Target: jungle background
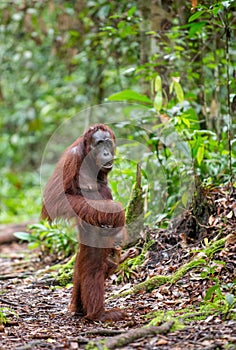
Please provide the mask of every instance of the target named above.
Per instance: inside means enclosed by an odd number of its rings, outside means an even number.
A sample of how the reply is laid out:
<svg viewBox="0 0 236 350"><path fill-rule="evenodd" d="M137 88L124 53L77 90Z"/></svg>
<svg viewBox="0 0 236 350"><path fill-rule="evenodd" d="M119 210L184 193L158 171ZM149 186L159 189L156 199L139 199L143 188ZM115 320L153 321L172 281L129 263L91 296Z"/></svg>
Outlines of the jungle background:
<svg viewBox="0 0 236 350"><path fill-rule="evenodd" d="M0 337L3 349L50 348L99 348L101 335L115 336L110 330L140 329L143 324L156 327L166 321L173 322L165 331L167 335L157 337L156 330L128 341L130 348L195 349L235 349L235 291L236 157L236 87L235 54L236 9L234 1L150 1L123 1L43 0L0 1L0 131L0 240L1 246ZM52 225L39 220L44 181L61 152L79 136L87 126L98 121L111 125L119 139L125 140L118 147L114 170L110 175L110 185L115 199L121 201L126 208L131 232L135 232L132 244L136 246L141 255L123 264L117 274L109 282L108 290L110 294L120 291L118 302L126 306L127 300L134 313L138 305L137 319L122 323L100 329L101 333L96 333L93 326L65 317L63 325L61 311L68 301L71 284L72 265L60 271L77 248L76 234L67 223L57 222ZM54 303L50 296L57 300L55 308L50 316L46 315L45 307ZM56 273L44 269L61 264ZM138 163L141 168L140 177L136 173ZM32 298L30 307L27 295L30 291ZM96 342L91 344L91 336ZM115 345L105 344L109 348Z"/></svg>

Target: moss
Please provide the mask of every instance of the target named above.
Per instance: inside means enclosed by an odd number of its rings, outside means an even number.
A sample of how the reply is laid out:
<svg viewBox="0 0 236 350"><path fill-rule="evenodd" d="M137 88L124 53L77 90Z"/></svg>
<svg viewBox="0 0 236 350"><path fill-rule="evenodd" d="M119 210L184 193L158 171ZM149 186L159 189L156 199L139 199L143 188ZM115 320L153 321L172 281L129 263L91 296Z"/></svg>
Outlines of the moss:
<svg viewBox="0 0 236 350"><path fill-rule="evenodd" d="M224 248L227 237L225 237L217 241L213 242L211 242L211 243L204 251L205 254L210 258L217 252L222 250Z"/></svg>
<svg viewBox="0 0 236 350"><path fill-rule="evenodd" d="M72 282L73 273L73 269L76 257L76 254L74 254L68 262L64 264L58 264L51 267L50 270L57 271L58 271L58 274L55 276L56 282L59 286L66 286L67 284Z"/></svg>
<svg viewBox="0 0 236 350"><path fill-rule="evenodd" d="M105 341L106 340L100 340L98 344L98 341L96 344L94 341L90 341L85 347L86 350L98 350L96 349L108 350L108 348L104 345Z"/></svg>
<svg viewBox="0 0 236 350"><path fill-rule="evenodd" d="M175 283L180 279L189 271L201 265L205 265L207 260L201 257L203 256L211 258L212 258L215 253L223 249L225 244L226 238L226 237L215 242L211 242L211 244L206 248L201 251L195 258L178 269L173 275L170 281L171 284Z"/></svg>
<svg viewBox="0 0 236 350"><path fill-rule="evenodd" d="M144 291L145 292L150 292L154 289L166 283L170 280L170 277L168 276L154 276L148 280L135 285L130 289L115 296L110 297L109 299L113 299L114 298L127 296L127 295L139 293Z"/></svg>
<svg viewBox="0 0 236 350"><path fill-rule="evenodd" d="M156 288L170 281L170 277L168 276L163 276L157 275L159 276L155 276L148 280L142 283L140 283L141 287L143 283L143 285L148 293L149 292L150 292Z"/></svg>
<svg viewBox="0 0 236 350"><path fill-rule="evenodd" d="M72 282L73 274L72 270L68 270L70 271L62 271L64 272L60 274L56 279L57 284L60 286L66 286L68 284Z"/></svg>
<svg viewBox="0 0 236 350"><path fill-rule="evenodd" d="M187 272L200 265L205 265L206 261L204 259L200 258L198 259L196 258L185 264L176 271L170 279L170 283L173 284L175 283L184 276Z"/></svg>
<svg viewBox="0 0 236 350"><path fill-rule="evenodd" d="M1 308L0 310L0 325L1 325L7 322L7 319L5 313L1 311Z"/></svg>
<svg viewBox="0 0 236 350"><path fill-rule="evenodd" d="M141 230L142 230L144 222L144 204L143 191L141 183L141 168L139 163L137 166L136 179L131 192L129 201L127 206L126 209L125 216L126 214L126 223L130 241L135 241L139 235Z"/></svg>
<svg viewBox="0 0 236 350"><path fill-rule="evenodd" d="M51 267L50 266L50 270L57 270L55 271L59 270L62 271L64 270L73 269L75 263L76 255L77 254L74 254L67 263L63 264L57 264Z"/></svg>
<svg viewBox="0 0 236 350"><path fill-rule="evenodd" d="M196 311L196 309L191 306L188 308L186 308L182 310L178 310L174 311L175 310L163 311L164 310L152 312L145 316L145 317L149 319L151 318L153 319L149 322L148 326L152 325L156 326L163 322L168 322L166 321L174 320L174 324L172 328L172 331L180 330L184 328L185 328L185 326L192 323L193 321L204 320L210 315L214 314L213 310L209 311Z"/></svg>

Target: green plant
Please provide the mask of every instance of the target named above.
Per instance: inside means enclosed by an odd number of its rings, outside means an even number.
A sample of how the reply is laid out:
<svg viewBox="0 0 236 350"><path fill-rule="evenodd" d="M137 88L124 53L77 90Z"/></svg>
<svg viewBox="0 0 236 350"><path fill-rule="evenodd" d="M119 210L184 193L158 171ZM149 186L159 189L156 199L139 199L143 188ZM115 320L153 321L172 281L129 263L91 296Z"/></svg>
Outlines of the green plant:
<svg viewBox="0 0 236 350"><path fill-rule="evenodd" d="M194 14L190 14L187 23L181 25L177 20L173 21L171 30L165 33L169 41L157 40L158 32L146 31L146 40L156 44L156 52L150 52L146 63L138 65L134 69L142 87L142 79L150 82L151 88L143 90L142 94L139 89L124 89L109 96L108 101L121 101L134 102L146 107L150 112L150 119L144 111L142 118L142 126L149 128L150 132L143 140L157 159L157 163L148 153L143 166L150 160L156 167L156 174L164 172L165 187L161 182L149 177L147 183L150 208L147 215L152 223L159 220L153 218L154 207L160 213L154 187L159 186L159 195L162 199L163 207L162 214L168 213L168 217L175 213L177 205L185 207L189 200L186 195L188 191L183 190L182 175L191 173L190 169L205 182L219 185L232 182L236 167L235 141L232 136L236 126L230 108L232 99L234 99L235 81L230 80L230 74L233 70L233 49L230 39L233 13L230 11L233 1L218 1L213 4L199 5ZM167 126L179 135L179 139L187 143L191 160L177 157L173 150L173 145L163 145L159 131ZM223 40L221 45L218 40L219 35ZM137 118L134 122L138 125L141 121ZM166 194L166 198L162 198L162 192ZM212 49L208 51L209 43ZM155 113L151 116L153 109Z"/></svg>
<svg viewBox="0 0 236 350"><path fill-rule="evenodd" d="M235 305L236 301L234 294L226 291L230 289L229 286L224 286L220 284L219 280L215 280L215 284L208 288L204 300L201 304L200 308L205 311L210 310L214 310L223 314L224 318L225 319L226 319L231 316L230 314L233 309ZM233 312L233 310L232 313L232 317L234 317Z"/></svg>
<svg viewBox="0 0 236 350"><path fill-rule="evenodd" d="M29 242L28 247L32 249L39 247L43 253L51 253L55 254L59 257L66 257L74 253L76 249L77 245L76 232L69 222L62 220L56 220L51 223L44 221L41 223L30 225L29 226L30 233L24 232L16 232L15 235L20 239L25 240Z"/></svg>
<svg viewBox="0 0 236 350"><path fill-rule="evenodd" d="M16 316L16 315L15 311L7 307L0 307L0 325L2 324L6 324L9 320L9 316L13 315Z"/></svg>
<svg viewBox="0 0 236 350"><path fill-rule="evenodd" d="M5 312L5 308L0 308L0 325L6 323L7 321L6 313Z"/></svg>
<svg viewBox="0 0 236 350"><path fill-rule="evenodd" d="M155 242L152 240L147 240L144 244L142 250L140 254L133 258L130 258L123 262L118 268L119 273L118 282L120 282L124 280L129 280L134 276L136 275L135 271L137 268L137 267L141 266L144 260L145 260L145 256L147 252Z"/></svg>
<svg viewBox="0 0 236 350"><path fill-rule="evenodd" d="M212 281L212 285L208 288L205 295L204 300L201 304L201 309L206 311L212 309L221 312L224 316L224 318L227 318L234 306L236 301L236 299L233 293L235 292L236 284L235 282L230 283L226 284L223 284L220 279L219 272L226 264L225 262L217 260L210 260L203 268L201 272L201 277L204 279L208 279ZM210 249L208 248L205 252Z"/></svg>
<svg viewBox="0 0 236 350"><path fill-rule="evenodd" d="M13 170L7 170L3 168L0 171L0 194L1 198L0 209L0 222L19 222L29 220L29 218L38 218L38 213L40 212L41 202L41 193L39 183L39 175L34 172L27 172L19 173Z"/></svg>

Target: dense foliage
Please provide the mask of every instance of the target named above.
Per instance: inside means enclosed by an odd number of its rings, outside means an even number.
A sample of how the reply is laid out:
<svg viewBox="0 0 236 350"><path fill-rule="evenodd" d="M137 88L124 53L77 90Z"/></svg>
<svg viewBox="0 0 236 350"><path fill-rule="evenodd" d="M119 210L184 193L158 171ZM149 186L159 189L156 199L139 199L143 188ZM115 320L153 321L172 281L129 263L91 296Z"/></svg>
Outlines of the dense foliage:
<svg viewBox="0 0 236 350"><path fill-rule="evenodd" d="M41 201L40 180L40 166L46 144L55 130L58 138L56 154L60 153L68 144L63 138L63 130L70 135L70 143L83 132L84 127L100 118L100 113L78 113L86 107L110 101L111 105L102 121L113 124L119 139L125 139L118 148L117 165L111 183L115 197L127 203L132 185L135 180L136 164L141 160L147 221L152 224L159 223L166 215L170 217L189 201L189 188L193 187L196 174L207 184L219 185L235 181L236 160L235 73L233 66L235 53L235 6L233 1L201 1L197 7L191 8L192 4L181 1L177 5L163 1L163 5L153 5L153 2L119 1L29 1L19 0L0 4L1 27L0 104L0 135L1 195L0 220L11 221L38 215ZM59 132L57 128L67 121L68 125ZM113 101L126 101L121 107Z"/></svg>

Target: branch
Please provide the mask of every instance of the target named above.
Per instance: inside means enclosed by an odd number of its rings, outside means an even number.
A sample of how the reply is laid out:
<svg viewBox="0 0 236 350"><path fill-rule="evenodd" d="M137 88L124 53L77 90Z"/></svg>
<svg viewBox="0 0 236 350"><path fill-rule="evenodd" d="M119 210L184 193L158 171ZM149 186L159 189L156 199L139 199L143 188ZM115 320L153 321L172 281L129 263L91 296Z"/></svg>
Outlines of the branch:
<svg viewBox="0 0 236 350"><path fill-rule="evenodd" d="M104 339L97 343L97 347L98 348L102 347L106 349L116 349L122 347L131 343L141 338L145 338L159 334L164 334L168 332L174 323L174 321L169 321L160 326L154 326L144 327L136 329L132 329L129 331L123 334L115 336L112 338ZM96 345L92 342L91 341L91 346L92 344Z"/></svg>
<svg viewBox="0 0 236 350"><path fill-rule="evenodd" d="M157 275L143 282L141 282L134 286L128 290L120 293L119 294L115 294L109 297L108 300L110 299L124 297L129 295L136 294L142 292L150 292L155 289L168 282L170 282L171 278L171 276L165 276Z"/></svg>

